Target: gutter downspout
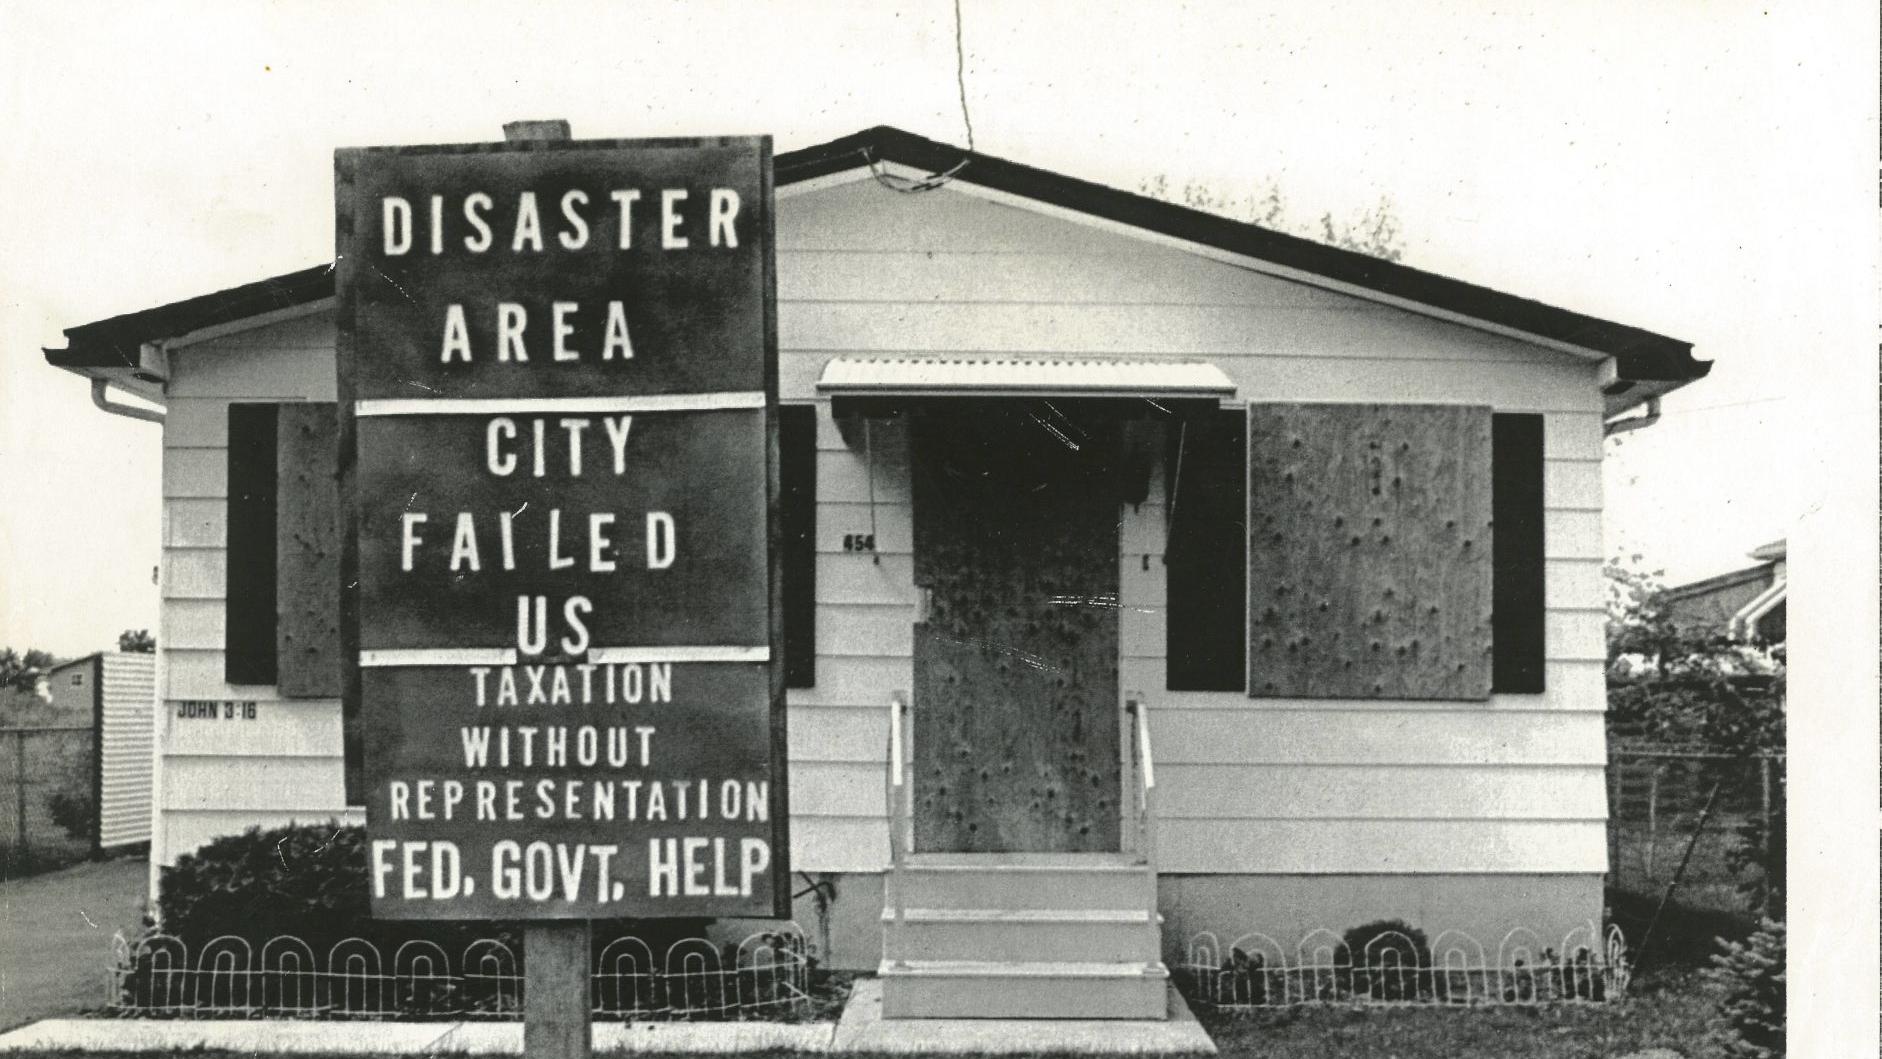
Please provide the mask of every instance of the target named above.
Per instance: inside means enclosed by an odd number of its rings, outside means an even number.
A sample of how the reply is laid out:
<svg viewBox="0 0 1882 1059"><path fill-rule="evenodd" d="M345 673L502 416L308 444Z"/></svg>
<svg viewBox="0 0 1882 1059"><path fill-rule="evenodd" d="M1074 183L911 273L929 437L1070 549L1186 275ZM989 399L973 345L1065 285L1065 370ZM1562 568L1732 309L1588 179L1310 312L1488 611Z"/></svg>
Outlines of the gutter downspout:
<svg viewBox="0 0 1882 1059"><path fill-rule="evenodd" d="M165 423L165 414L160 411L111 401L107 396L107 390L111 382L106 378L93 377L91 389L92 401L97 408L108 413L160 424Z"/></svg>
<svg viewBox="0 0 1882 1059"><path fill-rule="evenodd" d="M1661 417L1661 398L1655 395L1646 401L1642 415L1604 422L1604 438L1645 428L1659 421Z"/></svg>

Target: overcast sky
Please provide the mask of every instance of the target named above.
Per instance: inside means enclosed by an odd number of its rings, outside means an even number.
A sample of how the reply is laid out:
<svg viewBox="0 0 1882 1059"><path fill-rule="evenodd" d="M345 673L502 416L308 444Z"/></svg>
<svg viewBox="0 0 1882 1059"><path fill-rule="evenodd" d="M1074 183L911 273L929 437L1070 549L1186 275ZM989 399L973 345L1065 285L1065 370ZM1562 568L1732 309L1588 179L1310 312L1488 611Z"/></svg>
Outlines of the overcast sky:
<svg viewBox="0 0 1882 1059"><path fill-rule="evenodd" d="M1158 174L1235 196L1274 181L1296 216L1345 215L1389 198L1405 229L1406 263L1693 341L1714 377L1667 400L1665 421L1609 452L1609 551L1640 552L1676 580L1722 571L1777 536L1833 479L1807 458L1811 414L1784 400L1816 302L1852 274L1834 254L1841 224L1874 226L1874 198L1837 197L1848 182L1819 180L1861 138L1873 164L1874 57L1837 57L1838 41L1871 40L1874 12L1854 3L1844 24L1746 3L1545 4L1527 12L1500 4L1291 5L1187 4L1171 17L1150 10L963 0L966 97L979 150L1127 188ZM964 144L951 2L894 5L404 5L383 11L356 4L22 5L0 7L0 108L9 132L0 172L0 458L5 488L0 510L0 644L76 654L111 646L119 629L155 625L159 518L159 429L93 411L84 381L45 366L40 347L62 345L61 329L331 259L331 152L334 146L491 140L505 119L567 117L579 138L769 132L782 152L881 123Z"/></svg>

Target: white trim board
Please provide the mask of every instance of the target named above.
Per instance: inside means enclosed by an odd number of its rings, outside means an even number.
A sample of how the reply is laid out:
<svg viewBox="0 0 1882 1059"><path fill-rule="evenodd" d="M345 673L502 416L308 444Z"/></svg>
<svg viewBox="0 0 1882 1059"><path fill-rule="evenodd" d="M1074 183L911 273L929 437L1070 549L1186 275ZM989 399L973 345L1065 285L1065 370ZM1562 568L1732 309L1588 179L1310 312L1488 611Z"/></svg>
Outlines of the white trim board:
<svg viewBox="0 0 1882 1059"><path fill-rule="evenodd" d="M592 647L587 653L587 662L593 664L677 663L762 663L770 661L770 648L765 645L677 645L657 646ZM513 665L537 664L536 660L524 660L515 648L458 648L384 649L361 649L359 664L363 667Z"/></svg>
<svg viewBox="0 0 1882 1059"><path fill-rule="evenodd" d="M402 415L475 415L579 413L659 413L666 412L762 409L765 405L765 395L761 390L720 392L587 397L536 398L387 398L355 401L355 415L359 417Z"/></svg>

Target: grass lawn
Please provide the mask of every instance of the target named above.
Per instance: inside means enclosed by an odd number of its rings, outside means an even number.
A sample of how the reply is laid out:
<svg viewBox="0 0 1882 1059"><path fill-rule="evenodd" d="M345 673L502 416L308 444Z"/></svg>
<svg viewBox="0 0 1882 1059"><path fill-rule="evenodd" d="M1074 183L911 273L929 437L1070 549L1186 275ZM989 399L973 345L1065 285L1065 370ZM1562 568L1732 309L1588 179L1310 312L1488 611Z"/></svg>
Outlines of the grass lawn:
<svg viewBox="0 0 1882 1059"><path fill-rule="evenodd" d="M1606 1059L1653 1047L1671 1048L1692 1059L1722 1055L1718 1010L1694 972L1681 969L1635 982L1626 1000L1611 1004L1541 1008L1403 1009L1300 1008L1277 1012L1231 1013L1201 1012L1201 1017L1222 1055L1285 1059L1471 1059L1477 1057L1576 1059Z"/></svg>
<svg viewBox="0 0 1882 1059"><path fill-rule="evenodd" d="M1199 1013L1223 1056L1256 1059L1526 1059L1608 1059L1652 1047L1670 1048L1691 1059L1705 1059L1722 1054L1717 1009L1694 972L1678 968L1635 982L1628 999L1612 1004L1545 1008L1397 1009L1300 1008L1275 1012L1221 1013L1204 1010ZM238 1059L238 1053L194 1052L196 1059ZM766 1053L781 1058L792 1053Z"/></svg>

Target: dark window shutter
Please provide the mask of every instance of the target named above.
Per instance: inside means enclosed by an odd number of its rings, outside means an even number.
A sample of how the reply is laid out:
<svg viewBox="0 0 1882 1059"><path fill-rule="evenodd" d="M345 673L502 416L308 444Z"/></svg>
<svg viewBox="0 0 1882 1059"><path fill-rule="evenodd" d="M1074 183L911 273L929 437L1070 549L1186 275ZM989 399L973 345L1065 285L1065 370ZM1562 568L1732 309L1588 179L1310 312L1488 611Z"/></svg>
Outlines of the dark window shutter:
<svg viewBox="0 0 1882 1059"><path fill-rule="evenodd" d="M225 592L225 679L229 684L268 685L276 683L276 579L277 441L278 405L236 402L228 407L226 587Z"/></svg>
<svg viewBox="0 0 1882 1059"><path fill-rule="evenodd" d="M1536 414L1498 414L1493 417L1492 473L1494 536L1493 581L1493 618L1494 646L1492 691L1511 693L1538 693L1544 690L1545 646L1545 610L1543 418Z"/></svg>
<svg viewBox="0 0 1882 1059"><path fill-rule="evenodd" d="M279 692L286 697L339 697L342 691L343 675L339 625L340 561L340 518L337 476L338 446L336 405L327 401L279 405L277 428L276 580L279 594L276 645Z"/></svg>
<svg viewBox="0 0 1882 1059"><path fill-rule="evenodd" d="M1486 407L1433 405L1257 404L1249 407L1249 694L1260 697L1482 700L1490 695L1492 662L1492 414Z"/></svg>
<svg viewBox="0 0 1882 1059"><path fill-rule="evenodd" d="M1171 506L1166 555L1166 687L1170 690L1239 692L1245 690L1247 499L1246 448L1243 411L1234 410L1193 418L1172 432L1166 468L1173 486L1165 494Z"/></svg>
<svg viewBox="0 0 1882 1059"><path fill-rule="evenodd" d="M786 687L805 688L815 686L816 452L816 405L784 405L779 408L781 575L785 677Z"/></svg>

